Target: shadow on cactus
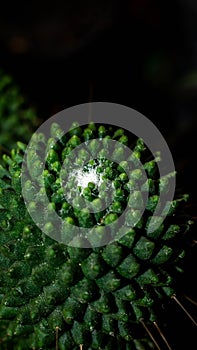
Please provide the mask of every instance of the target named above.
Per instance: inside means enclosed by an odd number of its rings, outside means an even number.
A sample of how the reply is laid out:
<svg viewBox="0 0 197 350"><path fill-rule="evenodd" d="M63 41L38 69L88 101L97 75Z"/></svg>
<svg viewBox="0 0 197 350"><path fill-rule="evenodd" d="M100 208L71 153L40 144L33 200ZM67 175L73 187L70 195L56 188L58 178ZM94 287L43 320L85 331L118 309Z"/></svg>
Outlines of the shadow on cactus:
<svg viewBox="0 0 197 350"><path fill-rule="evenodd" d="M30 140L32 133L35 129L38 124L38 120L34 109L29 107L19 88L11 76L7 74L0 70L0 123L1 127L0 138L0 155L6 150L10 150L14 147L16 147L16 143L19 139L23 142L27 142Z"/></svg>
<svg viewBox="0 0 197 350"><path fill-rule="evenodd" d="M171 348L164 335L166 322L165 310L173 300L177 300L176 284L183 270L186 243L191 237L191 220L185 213L188 196L176 193L175 198L170 205L168 215L156 230L148 231L147 226L158 202L160 191L167 192L170 180L169 174L162 180L158 178L157 159L152 158L142 140L136 139L125 130L92 123L85 126L72 128L58 143L54 135L54 125L48 142L41 136L40 147L50 150L47 155L43 176L49 204L45 219L50 218L50 210L55 210L65 223L80 227L90 227L97 225L101 241L103 228L117 219L128 205L132 209L124 225L124 235L118 238L111 229L108 234L113 238L112 243L95 247L94 237L84 238L89 240L89 248L79 248L57 242L41 231L33 221L28 212L21 194L21 166L26 146L19 141L17 148L12 151L10 156L3 156L4 164L0 166L0 227L1 231L0 242L0 256L1 266L0 289L1 348L17 350L30 349L91 350L95 349L110 350L115 349L138 350ZM91 205L95 205L99 211L95 213L71 205L65 198L60 177L60 170L65 159L76 146L83 142L87 142L93 159L96 145L93 139L107 140L112 139L131 147L136 157L142 162L147 178L143 179L142 172L136 169L128 176L124 170L126 163L135 162L135 157L120 164L109 162L101 150L97 159L87 163L83 174L75 174L74 179L69 178L70 184L67 190L67 194L74 189L78 199L86 199ZM106 198L107 190L100 180L112 182L112 202L106 209L100 210L100 202ZM133 228L132 219L140 208L143 201L142 193L148 188L149 192L144 213ZM42 205L42 196L35 186L35 201L30 202L31 210ZM39 162L32 158L31 170L36 172ZM53 228L49 220L46 224L49 234ZM27 179L25 190L27 194L30 184ZM87 157L82 151L77 157ZM63 230L62 236L70 233ZM129 191L133 195L128 199Z"/></svg>

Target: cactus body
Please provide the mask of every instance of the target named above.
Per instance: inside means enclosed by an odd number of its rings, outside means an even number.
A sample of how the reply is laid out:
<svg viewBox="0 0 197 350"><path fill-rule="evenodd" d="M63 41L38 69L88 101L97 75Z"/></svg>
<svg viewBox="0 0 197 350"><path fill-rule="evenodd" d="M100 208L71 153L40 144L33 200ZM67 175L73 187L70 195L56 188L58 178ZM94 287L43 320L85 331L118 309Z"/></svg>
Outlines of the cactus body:
<svg viewBox="0 0 197 350"><path fill-rule="evenodd" d="M83 344L84 350L100 349L104 350L119 349L154 349L154 345L145 332L139 321L143 318L148 324L160 317L161 304L167 304L169 299L176 291L175 284L182 260L185 234L189 226L188 221L180 216L187 196L178 197L171 203L168 215L162 224L150 233L147 228L159 199L160 191L167 191L171 176L167 173L165 178L158 179L157 160L148 160L146 148L142 140L133 140L125 130L91 123L84 128L75 126L66 136L57 142L56 135L59 129L57 125L53 125L48 143L45 143L44 136L40 135L41 145L47 149L46 167L42 175L49 200L48 210L45 214L46 223L44 228L50 232L48 236L37 227L28 212L21 194L21 168L25 147L22 143L18 143L18 148L12 151L10 157L4 155L4 165L0 167L0 256L1 266L0 289L1 304L0 308L1 348L17 350L30 349L54 349L56 341L55 336L58 328L58 348L72 350L79 349L79 345ZM60 170L66 158L74 148L82 142L88 142L93 161L88 161L84 170L86 176L91 172L97 180L102 178L103 182L98 192L98 183L91 181L84 188L72 183L72 178L66 183L67 193L71 193L75 185L74 208L66 201L60 179ZM50 210L55 210L64 222L62 235L73 234L67 231L67 223L81 227L89 228L96 224L98 235L94 236L89 235L89 247L85 248L74 247L57 242L49 237L51 232L54 228L50 221ZM94 139L106 140L110 138L130 147L134 143L133 158L119 163L108 161L105 148L99 149L100 143ZM130 208L124 224L124 235L117 235L111 230L109 234L114 238L112 243L103 246L95 243L101 243L103 228L108 225L114 223L124 210L126 206ZM39 175L40 163L39 158L33 151L29 158L29 169L32 179ZM100 211L101 203L107 192L105 185L109 181L113 183L112 203L105 209ZM143 203L143 193L148 187L149 193L145 211L133 228L132 223ZM144 165L147 179L138 167L129 173L129 179L125 170L130 161L134 163L139 158ZM35 200L29 204L32 211L42 204L42 191L38 192L35 185ZM98 211L94 213L81 208L80 203L84 198ZM31 182L27 180L25 184L25 193L28 198L28 191L32 191ZM77 158L78 162L86 158L87 154L81 151ZM117 159L120 159L121 150L116 148ZM156 216L151 225L157 224L160 218ZM128 200L130 190L132 194ZM93 154L97 155L96 161Z"/></svg>
<svg viewBox="0 0 197 350"><path fill-rule="evenodd" d="M19 88L10 75L6 74L0 70L0 153L2 156L3 150L10 150L14 147L16 147L16 142L19 140L23 142L28 142L30 139L33 131L38 124L38 119L34 109L29 107L26 100L23 96Z"/></svg>

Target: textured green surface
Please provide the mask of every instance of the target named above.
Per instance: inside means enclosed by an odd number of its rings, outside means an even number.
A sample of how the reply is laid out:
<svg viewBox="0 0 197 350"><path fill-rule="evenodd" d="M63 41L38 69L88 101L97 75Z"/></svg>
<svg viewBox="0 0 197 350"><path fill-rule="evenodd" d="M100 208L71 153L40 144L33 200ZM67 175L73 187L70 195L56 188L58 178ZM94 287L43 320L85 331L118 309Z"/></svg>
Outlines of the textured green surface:
<svg viewBox="0 0 197 350"><path fill-rule="evenodd" d="M11 76L7 74L0 70L0 154L2 154L5 149L11 150L14 147L16 147L16 143L19 139L24 142L28 142L31 137L32 133L35 129L38 124L38 120L34 109L29 107L19 88Z"/></svg>
<svg viewBox="0 0 197 350"><path fill-rule="evenodd" d="M125 224L127 234L109 245L96 248L76 248L58 243L39 230L27 212L21 193L20 173L25 146L18 142L18 148L12 151L10 156L4 156L4 165L0 167L0 264L1 268L0 283L0 303L1 348L17 350L30 349L55 349L56 331L58 326L58 344L60 350L78 350L80 344L84 344L84 350L100 349L104 350L121 349L155 349L140 323L141 317L148 323L160 317L161 302L164 306L175 290L177 271L183 255L184 239L189 224L181 214L187 197L183 196L175 199L171 205L172 210L160 227L151 233L147 233L147 225L152 215L159 196L159 189L167 192L170 179L168 175L161 182L158 178L157 164L154 160L147 163L147 149L141 140L129 140L129 135L124 135L124 130L91 125L84 128L74 128L60 143L54 138L59 129L57 125L52 126L51 137L45 146L49 149L46 168L43 174L50 204L46 213L46 217L53 208L65 220L65 230L62 234L69 234L66 230L66 221L87 228L97 223L99 234L95 237L89 237L91 243L102 238L102 227L116 220L127 204L128 190L133 189L133 194L128 204L131 208ZM144 164L149 180L145 179L140 169L131 170L130 179L125 175L122 166L108 161L101 150L100 156L102 169L106 169L104 177L114 182L114 190L113 203L108 211L94 214L76 207L75 210L66 202L59 177L59 171L66 156L75 147L82 142L89 140L93 154L98 151L98 144L90 138L109 137L129 145L135 142L134 149L136 156ZM101 199L105 192L97 194L94 184L90 184L75 200L80 204L80 197L85 197L99 209L99 195ZM142 203L141 193L147 188L147 183L151 192L143 217L134 228L130 227L133 217L137 215ZM30 158L29 170L34 178L40 172L40 159L33 151ZM42 201L42 193L37 193L35 184L35 201L30 203L32 209ZM27 196L31 184L28 180L25 184ZM49 232L54 229L49 221L46 225ZM99 167L94 161L87 166ZM82 151L78 158L87 156ZM161 219L155 216L155 224ZM43 136L39 135L44 148ZM135 162L135 156L128 161ZM117 147L116 153L121 152Z"/></svg>

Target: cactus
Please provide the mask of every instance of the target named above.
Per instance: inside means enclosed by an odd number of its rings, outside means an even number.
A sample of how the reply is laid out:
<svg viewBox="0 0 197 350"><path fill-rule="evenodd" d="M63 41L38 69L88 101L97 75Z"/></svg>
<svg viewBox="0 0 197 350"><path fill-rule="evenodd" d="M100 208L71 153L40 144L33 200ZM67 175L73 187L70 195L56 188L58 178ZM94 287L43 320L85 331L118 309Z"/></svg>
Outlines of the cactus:
<svg viewBox="0 0 197 350"><path fill-rule="evenodd" d="M10 155L3 155L3 163L0 167L0 259L1 263L0 292L1 302L0 307L1 349L21 350L26 349L48 349L73 350L81 348L89 350L98 349L106 350L119 349L155 349L155 345L142 327L143 319L148 325L162 318L161 305L168 305L170 299L176 292L176 281L182 270L185 240L191 223L188 218L182 215L188 196L177 194L172 202L168 204L168 216L158 227L159 216L152 221L153 229L149 232L147 228L159 199L159 192L168 190L171 174L167 174L165 178L158 178L157 159L149 159L148 150L141 139L134 139L124 129L91 123L86 126L80 127L76 125L57 142L56 135L59 129L57 125L52 125L50 138L46 142L43 135L39 135L41 147L47 149L46 166L42 174L49 202L48 210L40 213L45 216L45 231L48 235L38 228L32 219L21 195L21 169L26 145L20 142ZM92 176L85 186L81 177L81 183L76 184L76 173L66 182L68 195L75 188L74 208L66 201L60 178L60 169L67 156L82 142L88 144L91 156L98 155L96 160L87 161L84 171L86 178L91 171ZM61 233L62 237L73 233L66 230L66 223L80 227L90 228L96 224L99 235L84 238L88 244L86 248L82 248L57 242L49 234L55 229L50 221L50 210L55 210L65 224ZM104 148L99 149L99 142L94 139L104 142L111 139L133 148L133 157L118 163L108 160ZM31 177L35 179L40 170L39 158L33 150L30 154L28 167ZM124 226L124 235L118 235L113 229L113 224L122 214L126 206L130 208ZM101 210L101 202L105 200L107 190L104 185L109 181L113 183L112 201L108 208ZM146 180L141 170L137 168L132 171L129 178L125 170L129 162L136 162L140 158L147 176ZM38 192L35 184L35 200L28 203L32 212L42 203L42 190ZM102 246L102 229L111 224L112 228L109 234L113 242ZM150 191L142 219L137 216L143 202L143 192ZM81 199L85 199L98 210L94 213L80 207ZM26 196L33 187L28 179L24 184ZM86 159L87 154L83 149L78 155L77 162ZM104 180L99 189L95 178ZM135 216L139 219L133 228L132 222ZM121 152L117 147L116 152ZM131 190L132 195L128 198Z"/></svg>
<svg viewBox="0 0 197 350"><path fill-rule="evenodd" d="M16 147L16 143L19 139L24 142L28 142L31 137L33 131L38 124L38 120L34 109L29 107L19 88L11 76L7 74L0 70L0 122L1 126L0 139L0 154L3 153L2 149L10 150L14 147Z"/></svg>

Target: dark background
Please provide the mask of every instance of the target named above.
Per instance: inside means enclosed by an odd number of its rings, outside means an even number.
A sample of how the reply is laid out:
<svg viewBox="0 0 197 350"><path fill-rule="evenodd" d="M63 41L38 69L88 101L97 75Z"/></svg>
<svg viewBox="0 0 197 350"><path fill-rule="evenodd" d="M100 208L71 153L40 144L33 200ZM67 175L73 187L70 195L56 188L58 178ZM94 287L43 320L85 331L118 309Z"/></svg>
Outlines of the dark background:
<svg viewBox="0 0 197 350"><path fill-rule="evenodd" d="M194 173L191 169L190 162L195 163L195 136L197 128L196 110L197 80L197 7L194 0L186 1L182 0L172 1L135 0L125 1L118 0L72 1L64 1L58 0L54 3L46 0L36 1L30 2L7 2L1 7L0 18L0 66L13 76L32 105L37 108L39 119L45 120L55 113L69 106L90 101L104 101L124 104L137 110L153 121L163 134L170 146L178 169L186 169L184 173L186 186L195 190L195 198L197 191L193 186L195 182Z"/></svg>
<svg viewBox="0 0 197 350"><path fill-rule="evenodd" d="M91 101L102 101L120 103L136 109L154 122L166 139L171 149L183 189L191 195L191 210L196 217L197 199L197 191L195 169L196 162L197 100L197 2L193 0L166 1L138 0L123 1L118 0L72 1L35 1L30 2L8 2L1 6L0 19L0 67L13 76L32 105L36 107L40 120L44 121L55 113L73 105ZM173 307L170 305L168 335L175 349L191 348L194 340L194 325ZM196 300L196 248L192 247L187 263L186 272L180 286L180 293L186 293ZM196 306L183 299L192 314L196 314Z"/></svg>

